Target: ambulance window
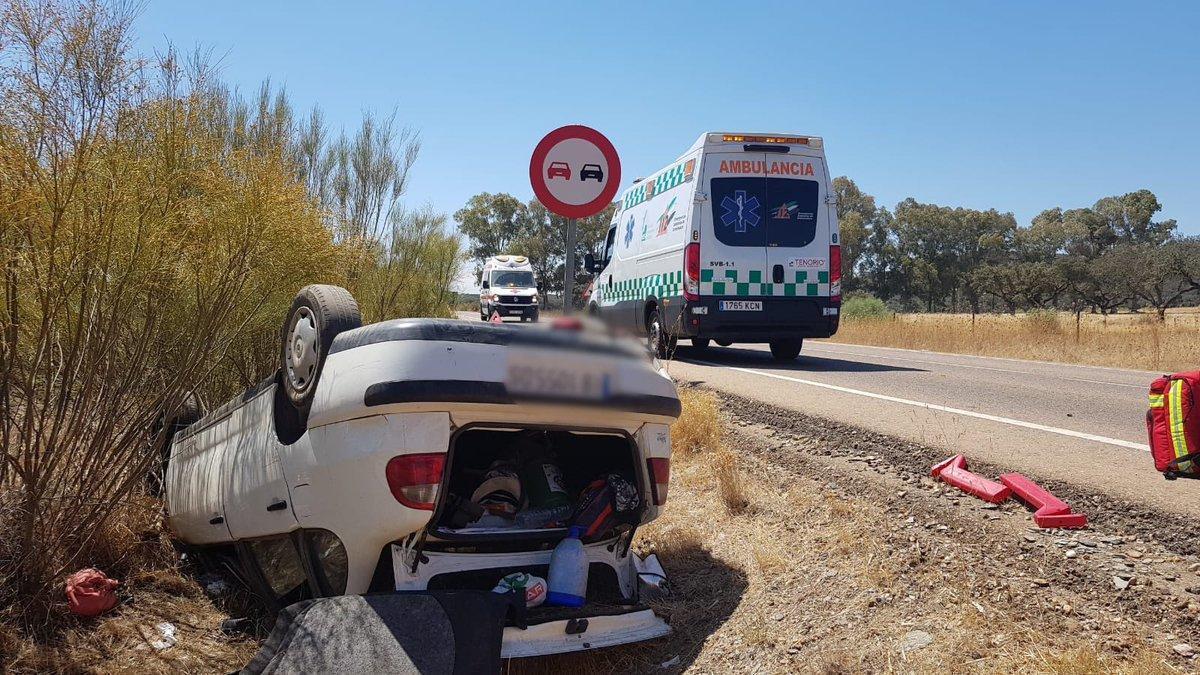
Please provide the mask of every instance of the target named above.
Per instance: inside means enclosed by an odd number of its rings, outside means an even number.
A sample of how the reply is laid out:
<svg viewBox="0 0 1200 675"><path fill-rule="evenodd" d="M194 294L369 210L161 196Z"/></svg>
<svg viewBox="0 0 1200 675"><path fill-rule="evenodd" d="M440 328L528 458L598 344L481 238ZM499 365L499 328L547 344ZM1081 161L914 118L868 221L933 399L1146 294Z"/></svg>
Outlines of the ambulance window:
<svg viewBox="0 0 1200 675"><path fill-rule="evenodd" d="M804 247L811 243L815 237L819 200L819 186L816 181L787 178L766 178L767 200L765 206L767 247Z"/></svg>
<svg viewBox="0 0 1200 675"><path fill-rule="evenodd" d="M611 261L615 239L616 227L610 227L606 239L603 261L606 266Z"/></svg>
<svg viewBox="0 0 1200 675"><path fill-rule="evenodd" d="M753 177L727 177L711 179L713 228L718 241L729 246L763 247L767 242L765 178Z"/></svg>

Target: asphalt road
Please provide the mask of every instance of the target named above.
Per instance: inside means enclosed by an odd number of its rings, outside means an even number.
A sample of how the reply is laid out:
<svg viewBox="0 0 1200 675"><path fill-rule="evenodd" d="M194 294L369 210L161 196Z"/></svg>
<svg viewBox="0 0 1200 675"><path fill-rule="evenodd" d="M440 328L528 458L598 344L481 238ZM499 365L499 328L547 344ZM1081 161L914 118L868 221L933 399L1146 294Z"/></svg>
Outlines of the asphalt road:
<svg viewBox="0 0 1200 675"><path fill-rule="evenodd" d="M1038 477L1058 479L1120 498L1180 513L1193 513L1200 494L1200 481L1166 481L1155 471L1146 446L1145 416L1148 384L1157 374L1148 372L808 341L799 359L791 363L774 362L764 344L711 349L700 352L682 346L668 370L674 377L763 402L901 437L965 456Z"/></svg>
<svg viewBox="0 0 1200 675"><path fill-rule="evenodd" d="M1182 514L1193 514L1200 499L1200 481L1165 481L1154 468L1146 444L1145 418L1148 384L1159 373L863 346L807 340L801 356L791 363L775 363L765 345L746 345L697 351L682 344L667 369L676 380L701 383L720 391L945 449L947 457L957 453L1034 477L1060 480L1110 496Z"/></svg>

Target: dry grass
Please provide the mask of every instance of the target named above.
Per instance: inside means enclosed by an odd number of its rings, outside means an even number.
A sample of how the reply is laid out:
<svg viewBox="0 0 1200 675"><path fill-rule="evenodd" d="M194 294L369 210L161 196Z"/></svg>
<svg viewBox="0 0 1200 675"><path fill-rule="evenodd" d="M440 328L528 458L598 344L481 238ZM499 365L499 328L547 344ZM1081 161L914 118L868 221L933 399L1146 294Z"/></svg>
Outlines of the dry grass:
<svg viewBox="0 0 1200 675"><path fill-rule="evenodd" d="M1073 619L1051 610L1054 603L1081 604L1067 589L1052 589L1030 606L1013 596L1024 592L1029 582L967 537L938 535L918 522L912 526L869 490L847 496L833 491L821 480L782 465L767 450L747 451L744 436L734 435L713 446L674 455L670 501L662 517L639 531L638 549L658 554L670 577L674 595L654 608L669 618L674 634L664 640L588 653L510 662L510 672L730 672L1171 673L1164 646L1149 643L1146 627L1122 622L1122 648L1112 650L1101 636L1070 627ZM709 420L716 402L699 392L685 392L684 424L675 430L675 438L695 438L689 420ZM736 454L744 511L729 509L720 484L726 460L722 453ZM921 650L904 651L899 647L907 634L917 630L931 633L934 642Z"/></svg>
<svg viewBox="0 0 1200 675"><path fill-rule="evenodd" d="M1168 313L1164 322L1160 322L1151 314L1127 314L1108 316L1082 315L1077 329L1075 315L1067 313L1038 312L1016 315L977 315L974 319L968 314L906 314L887 319L844 320L833 340L837 342L1092 365L1169 372L1191 369L1196 366L1195 344L1200 343L1200 313L1182 310Z"/></svg>
<svg viewBox="0 0 1200 675"><path fill-rule="evenodd" d="M714 394L704 390L684 388L679 390L682 409L681 415L671 428L671 441L673 451L677 453L692 454L703 451L715 452L724 446L724 429L720 418L718 401Z"/></svg>

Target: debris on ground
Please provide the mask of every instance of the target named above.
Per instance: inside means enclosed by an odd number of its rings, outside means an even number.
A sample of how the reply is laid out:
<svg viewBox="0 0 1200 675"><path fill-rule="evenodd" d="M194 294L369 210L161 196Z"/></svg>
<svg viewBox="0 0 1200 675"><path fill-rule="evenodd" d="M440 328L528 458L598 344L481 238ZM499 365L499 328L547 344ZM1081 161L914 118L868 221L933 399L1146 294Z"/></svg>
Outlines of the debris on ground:
<svg viewBox="0 0 1200 675"><path fill-rule="evenodd" d="M115 591L119 582L108 577L102 572L93 568L88 568L73 573L66 581L65 589L70 611L76 615L86 617L96 617L112 609L119 602Z"/></svg>
<svg viewBox="0 0 1200 675"><path fill-rule="evenodd" d="M927 632L919 630L915 630L908 633L901 639L899 647L902 655L928 646L933 643L933 636Z"/></svg>
<svg viewBox="0 0 1200 675"><path fill-rule="evenodd" d="M149 645L158 651L161 651L173 647L177 643L176 628L171 622L160 622L154 626L160 636L159 638L150 640Z"/></svg>

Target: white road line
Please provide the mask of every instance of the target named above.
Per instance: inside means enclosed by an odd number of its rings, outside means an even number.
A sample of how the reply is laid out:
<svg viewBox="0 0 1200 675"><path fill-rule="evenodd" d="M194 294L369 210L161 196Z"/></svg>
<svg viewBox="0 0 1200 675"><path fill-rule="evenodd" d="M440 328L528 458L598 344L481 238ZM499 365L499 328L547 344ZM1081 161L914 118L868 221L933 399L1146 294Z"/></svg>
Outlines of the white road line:
<svg viewBox="0 0 1200 675"><path fill-rule="evenodd" d="M806 353L826 353L853 356L863 358L874 358L953 367L1035 376L1062 380L1148 390L1148 385L1138 385L1056 375L1051 375L1026 371L985 366L981 366L911 358L823 348L819 347L810 347Z"/></svg>
<svg viewBox="0 0 1200 675"><path fill-rule="evenodd" d="M1137 450L1150 451L1147 445L1015 419L982 413L871 392L810 380L750 369L691 359L694 363L777 379L900 404L985 420L1097 442Z"/></svg>

